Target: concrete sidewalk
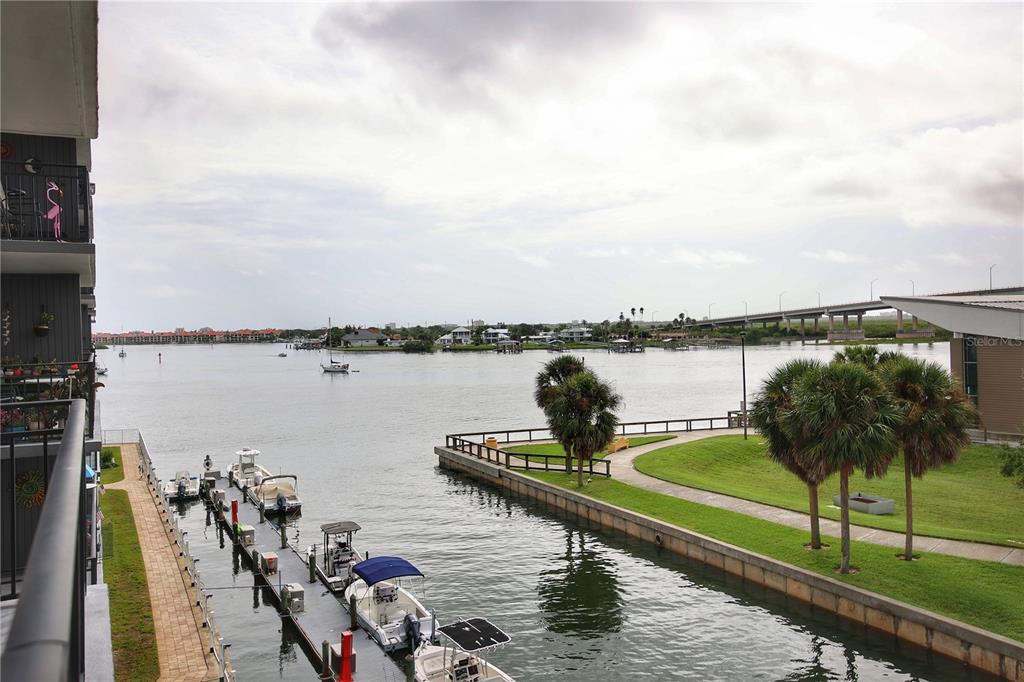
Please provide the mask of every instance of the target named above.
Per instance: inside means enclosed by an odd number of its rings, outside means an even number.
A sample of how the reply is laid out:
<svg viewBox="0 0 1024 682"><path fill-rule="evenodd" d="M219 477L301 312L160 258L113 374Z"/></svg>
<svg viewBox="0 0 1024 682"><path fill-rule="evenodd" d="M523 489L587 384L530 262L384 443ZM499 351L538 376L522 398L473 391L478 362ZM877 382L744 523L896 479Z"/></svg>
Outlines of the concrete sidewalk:
<svg viewBox="0 0 1024 682"><path fill-rule="evenodd" d="M714 507L726 509L794 528L809 530L809 515L802 513L717 493L697 489L651 477L636 470L633 464L636 457L659 448L721 435L742 434L742 429L719 430L675 433L676 439L629 448L609 456L613 478L633 486ZM914 542L915 551L930 552L1016 565L1024 566L1024 549L964 541L935 538L915 535ZM851 536L854 540L903 549L905 542L903 533L851 525ZM839 537L841 532L840 522L821 517L819 521L822 534Z"/></svg>

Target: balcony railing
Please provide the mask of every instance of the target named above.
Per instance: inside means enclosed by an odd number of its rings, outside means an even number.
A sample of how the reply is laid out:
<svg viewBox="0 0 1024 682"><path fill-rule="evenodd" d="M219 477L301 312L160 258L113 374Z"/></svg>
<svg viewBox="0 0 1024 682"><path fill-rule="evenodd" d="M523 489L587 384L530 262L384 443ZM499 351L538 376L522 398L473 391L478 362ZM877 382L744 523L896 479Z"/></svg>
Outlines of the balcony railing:
<svg viewBox="0 0 1024 682"><path fill-rule="evenodd" d="M48 401L82 399L86 401L86 437L93 437L96 415L95 389L96 385L95 362L36 363L28 364L14 362L5 358L0 374L0 404L3 408L1 424L4 432L37 432L52 428L60 428L60 411L38 406ZM20 438L26 439L34 437L26 434Z"/></svg>
<svg viewBox="0 0 1024 682"><path fill-rule="evenodd" d="M33 241L87 243L92 242L92 235L89 176L85 166L3 161L0 176L2 187L0 194L0 223L3 239Z"/></svg>
<svg viewBox="0 0 1024 682"><path fill-rule="evenodd" d="M12 680L79 680L84 670L84 601L86 585L87 500L84 470L85 400L55 401L67 412L64 430L46 429L42 435L61 438L51 468L45 439L43 448L41 486L37 482L26 490L28 468L18 473L13 434L2 433L3 450L10 452L4 489L4 516L10 519L7 542L14 553L18 551L19 513L36 515L30 553L20 581L16 579L17 556L11 556L11 585L19 599L0 665L0 677ZM41 497L44 501L40 512L23 506Z"/></svg>

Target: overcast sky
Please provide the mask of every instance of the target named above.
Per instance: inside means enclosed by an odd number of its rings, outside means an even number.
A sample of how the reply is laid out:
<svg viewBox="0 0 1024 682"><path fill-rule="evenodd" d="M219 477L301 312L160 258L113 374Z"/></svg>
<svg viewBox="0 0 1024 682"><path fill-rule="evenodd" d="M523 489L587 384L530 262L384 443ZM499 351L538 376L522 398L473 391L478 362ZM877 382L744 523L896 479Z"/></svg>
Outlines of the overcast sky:
<svg viewBox="0 0 1024 682"><path fill-rule="evenodd" d="M635 305L658 317L721 315L776 309L782 291L784 307L867 299L873 278L875 295L921 293L985 287L992 263L996 287L1024 283L1021 4L827 6L667 4L416 3L393 5L100 3L100 139L93 144L100 330L323 325L327 318L357 324L612 319Z"/></svg>

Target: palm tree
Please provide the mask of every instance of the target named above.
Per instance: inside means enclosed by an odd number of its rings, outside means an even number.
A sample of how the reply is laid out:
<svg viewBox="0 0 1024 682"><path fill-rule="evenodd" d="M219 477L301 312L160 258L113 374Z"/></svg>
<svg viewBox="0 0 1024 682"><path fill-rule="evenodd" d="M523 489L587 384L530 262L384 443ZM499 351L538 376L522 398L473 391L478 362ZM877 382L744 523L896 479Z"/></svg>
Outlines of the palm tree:
<svg viewBox="0 0 1024 682"><path fill-rule="evenodd" d="M904 457L906 508L906 533L904 559L910 561L913 557L912 477L921 478L928 469L955 462L958 458L961 448L971 441L966 429L975 423L978 415L973 405L961 392L947 370L935 363L905 356L880 365L878 371L882 381L902 409L903 418L897 429L897 435L902 445Z"/></svg>
<svg viewBox="0 0 1024 682"><path fill-rule="evenodd" d="M592 371L584 370L572 375L548 393L551 398L544 409L550 429L556 437L577 460L577 482L579 487L583 487L583 463L590 460L593 454L604 449L614 437L619 422L615 413L622 399L610 385L600 380Z"/></svg>
<svg viewBox="0 0 1024 682"><path fill-rule="evenodd" d="M849 362L861 365L873 371L883 364L896 359L904 357L901 353L893 351L885 351L880 353L877 346L869 345L854 345L847 346L833 357L833 362Z"/></svg>
<svg viewBox="0 0 1024 682"><path fill-rule="evenodd" d="M629 310L631 310L631 314L630 318L632 319L635 318L636 314L636 309L637 308L633 307Z"/></svg>
<svg viewBox="0 0 1024 682"><path fill-rule="evenodd" d="M753 402L749 417L752 424L766 440L768 457L799 478L808 487L811 542L811 549L821 549L819 522L818 487L834 472L820 461L809 461L805 453L802 438L802 432L791 434L784 422L784 414L793 407L793 389L803 375L820 369L822 365L817 360L794 359L773 371L763 383L760 391Z"/></svg>
<svg viewBox="0 0 1024 682"><path fill-rule="evenodd" d="M875 374L859 364L838 361L806 373L799 379L793 392L793 407L782 414L787 433L801 440L808 460L840 474L841 520L841 574L850 572L849 476L857 469L862 470L867 478L883 475L900 445L895 434L901 420L900 409Z"/></svg>
<svg viewBox="0 0 1024 682"><path fill-rule="evenodd" d="M644 307L641 306L639 309L639 311L642 321L644 318Z"/></svg>
<svg viewBox="0 0 1024 682"><path fill-rule="evenodd" d="M536 377L534 397L536 403L546 414L548 407L557 396L558 390L570 377L585 370L585 365L580 358L570 355L562 355L546 363ZM571 472L572 444L564 435L556 431L552 424L552 437L562 445L566 455L566 472Z"/></svg>
<svg viewBox="0 0 1024 682"><path fill-rule="evenodd" d="M619 319L620 322L624 321L625 317L623 312L620 312Z"/></svg>

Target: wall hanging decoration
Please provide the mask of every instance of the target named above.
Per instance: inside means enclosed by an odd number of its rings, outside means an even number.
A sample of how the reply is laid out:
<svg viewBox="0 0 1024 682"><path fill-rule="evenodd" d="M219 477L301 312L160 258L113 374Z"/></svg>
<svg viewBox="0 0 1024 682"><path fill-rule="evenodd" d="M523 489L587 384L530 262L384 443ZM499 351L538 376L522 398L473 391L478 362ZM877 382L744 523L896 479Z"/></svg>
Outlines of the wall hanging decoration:
<svg viewBox="0 0 1024 682"><path fill-rule="evenodd" d="M50 328L50 323L54 320L54 316L46 312L44 307L39 318L39 319L34 327L34 332L37 337L44 337L48 335Z"/></svg>
<svg viewBox="0 0 1024 682"><path fill-rule="evenodd" d="M8 306L4 306L2 313L2 327L0 327L2 331L2 347L5 348L10 345L12 333L12 312Z"/></svg>
<svg viewBox="0 0 1024 682"><path fill-rule="evenodd" d="M45 499L45 484L37 471L25 471L18 475L16 482L15 496L19 506L26 509L30 509L42 505Z"/></svg>

